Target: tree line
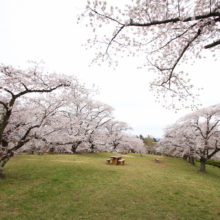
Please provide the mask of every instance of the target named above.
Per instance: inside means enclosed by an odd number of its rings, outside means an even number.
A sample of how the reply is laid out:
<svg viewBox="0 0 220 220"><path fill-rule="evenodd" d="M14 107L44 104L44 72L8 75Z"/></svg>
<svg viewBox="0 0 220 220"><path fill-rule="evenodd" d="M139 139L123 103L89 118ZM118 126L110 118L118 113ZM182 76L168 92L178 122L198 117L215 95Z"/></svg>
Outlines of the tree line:
<svg viewBox="0 0 220 220"><path fill-rule="evenodd" d="M63 74L49 73L44 73L40 63L30 62L31 67L26 70L5 65L0 65L0 161L0 177L4 176L4 167L11 157L23 150L41 150L62 152L65 151L74 153L83 146L91 152L100 151L127 151L131 148L138 148L142 143L136 136L130 135L125 132L132 129L126 122L119 121L114 119L113 114L114 109L110 106L104 103L95 100L91 98L99 92L94 88L88 89L73 76L68 76Z"/></svg>

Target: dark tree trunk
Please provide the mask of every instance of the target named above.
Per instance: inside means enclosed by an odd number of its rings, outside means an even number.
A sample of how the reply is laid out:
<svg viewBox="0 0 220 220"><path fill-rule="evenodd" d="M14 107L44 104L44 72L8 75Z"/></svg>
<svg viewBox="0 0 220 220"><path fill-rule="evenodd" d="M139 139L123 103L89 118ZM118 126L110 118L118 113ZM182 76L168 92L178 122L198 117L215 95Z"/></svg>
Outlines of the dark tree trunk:
<svg viewBox="0 0 220 220"><path fill-rule="evenodd" d="M14 154L14 153L10 151L8 152L7 153L7 154L3 156L0 160L0 178L4 178L5 174L4 176L4 167L9 160Z"/></svg>
<svg viewBox="0 0 220 220"><path fill-rule="evenodd" d="M187 155L183 155L183 160L187 160L188 155L187 157Z"/></svg>
<svg viewBox="0 0 220 220"><path fill-rule="evenodd" d="M79 141L73 144L72 145L71 149L72 153L76 153L76 151L78 147L82 142L83 141Z"/></svg>
<svg viewBox="0 0 220 220"><path fill-rule="evenodd" d="M190 157L190 163L195 166L194 157L192 157L194 156Z"/></svg>
<svg viewBox="0 0 220 220"><path fill-rule="evenodd" d="M77 153L76 152L77 147L74 143L71 148L71 150L73 153Z"/></svg>
<svg viewBox="0 0 220 220"><path fill-rule="evenodd" d="M4 179L5 176L4 171L2 167L0 167L0 179Z"/></svg>
<svg viewBox="0 0 220 220"><path fill-rule="evenodd" d="M115 150L119 144L115 143L113 143L113 149Z"/></svg>
<svg viewBox="0 0 220 220"><path fill-rule="evenodd" d="M90 147L91 151L90 153L94 153L95 145L93 144L92 143Z"/></svg>
<svg viewBox="0 0 220 220"><path fill-rule="evenodd" d="M188 160L188 162L191 163L191 157L189 155Z"/></svg>
<svg viewBox="0 0 220 220"><path fill-rule="evenodd" d="M202 158L200 160L200 171L202 172L206 172L206 165L205 167L206 163L206 159Z"/></svg>
<svg viewBox="0 0 220 220"><path fill-rule="evenodd" d="M50 146L49 152L52 152L50 153L54 152L55 148L53 145L51 148Z"/></svg>

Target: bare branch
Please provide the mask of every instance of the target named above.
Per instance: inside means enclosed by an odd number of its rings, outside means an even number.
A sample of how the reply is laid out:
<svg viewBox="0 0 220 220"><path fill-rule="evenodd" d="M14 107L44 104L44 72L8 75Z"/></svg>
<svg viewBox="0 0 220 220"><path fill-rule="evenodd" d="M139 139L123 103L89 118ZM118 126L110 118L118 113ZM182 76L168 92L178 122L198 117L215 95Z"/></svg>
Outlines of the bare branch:
<svg viewBox="0 0 220 220"><path fill-rule="evenodd" d="M220 40L218 40L214 42L203 47L206 49L208 49L216 46L220 44Z"/></svg>
<svg viewBox="0 0 220 220"><path fill-rule="evenodd" d="M118 31L113 37L109 43L108 44L108 48L107 46L106 52L108 55L108 49L113 41L122 30L125 26L126 25L122 25L120 29Z"/></svg>
<svg viewBox="0 0 220 220"><path fill-rule="evenodd" d="M194 17L189 17L183 20L182 21L179 17L165 20L160 21L158 20L147 23L142 23L144 24L138 23L133 23L133 21L130 21L132 22L126 25L129 26L137 26L146 27L153 26L157 25L170 23L183 22L189 22L195 20L199 20L207 18L220 16L220 13L219 12L216 12L212 13L208 13L210 14L196 16L193 18Z"/></svg>

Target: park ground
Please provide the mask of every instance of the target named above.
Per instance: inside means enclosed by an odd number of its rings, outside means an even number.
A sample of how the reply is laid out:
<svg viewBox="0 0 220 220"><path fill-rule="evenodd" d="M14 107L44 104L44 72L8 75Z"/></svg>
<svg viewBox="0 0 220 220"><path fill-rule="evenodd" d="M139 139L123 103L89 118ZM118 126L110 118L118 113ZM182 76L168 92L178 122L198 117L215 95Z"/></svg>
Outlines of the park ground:
<svg viewBox="0 0 220 220"><path fill-rule="evenodd" d="M122 156L126 160L124 165L109 165L105 162L112 154L105 153L93 154L66 155L20 155L11 159L5 167L6 178L0 181L0 219L3 220L36 220L57 220L61 219L70 220L76 220L80 219L91 220L106 220L108 219L133 220L151 219L162 220L170 219L175 220L181 219L192 220L215 220L220 219L220 169L207 164L207 173L203 173L199 171L199 163L193 166L182 159L151 155L145 155L141 158L139 154L127 154ZM155 158L159 158L161 162L155 163Z"/></svg>

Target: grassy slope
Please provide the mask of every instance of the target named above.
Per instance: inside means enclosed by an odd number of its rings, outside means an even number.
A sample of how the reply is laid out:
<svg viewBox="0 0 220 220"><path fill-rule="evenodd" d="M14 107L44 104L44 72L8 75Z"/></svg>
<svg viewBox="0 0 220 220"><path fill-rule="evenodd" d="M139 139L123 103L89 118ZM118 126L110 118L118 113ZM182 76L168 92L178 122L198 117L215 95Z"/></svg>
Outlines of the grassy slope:
<svg viewBox="0 0 220 220"><path fill-rule="evenodd" d="M153 161L157 157L153 155L145 155L145 157L141 157L137 154L129 154L122 157L126 159L125 166L106 165L106 159L113 154L102 153L100 154L64 155L24 155L11 159L5 168L6 180L0 180L0 219L4 220L35 219L46 220L57 219L99 219L103 220L112 219L135 219L182 219L193 220L200 219L204 220L213 219L213 220L220 219L220 169L215 167L207 166L207 173L203 173L199 172L199 163L195 167L182 160L157 156L162 162L158 164Z"/></svg>

